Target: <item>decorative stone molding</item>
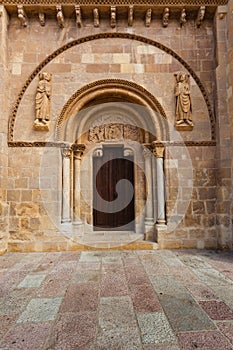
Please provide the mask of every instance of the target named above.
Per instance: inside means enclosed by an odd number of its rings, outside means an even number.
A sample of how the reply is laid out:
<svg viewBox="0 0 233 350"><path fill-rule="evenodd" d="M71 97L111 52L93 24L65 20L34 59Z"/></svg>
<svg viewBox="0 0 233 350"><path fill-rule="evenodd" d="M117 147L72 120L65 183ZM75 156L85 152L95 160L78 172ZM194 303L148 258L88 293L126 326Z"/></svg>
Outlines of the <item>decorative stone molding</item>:
<svg viewBox="0 0 233 350"><path fill-rule="evenodd" d="M62 9L62 7L63 6L59 5L57 7L56 5L57 15L57 20L60 28L63 29L64 27L64 17Z"/></svg>
<svg viewBox="0 0 233 350"><path fill-rule="evenodd" d="M179 72L174 75L175 77L175 86L174 90L175 100L175 126L177 130L182 131L192 130L194 125L193 124L191 116L192 107L191 102L191 95L190 88L189 75L183 72Z"/></svg>
<svg viewBox="0 0 233 350"><path fill-rule="evenodd" d="M166 6L200 6L205 5L216 6L223 5L227 4L228 0L189 0L191 1L185 0L173 0L171 5L171 1L167 0L147 0L146 5L151 6L161 5ZM7 5L15 5L19 4L28 5L38 5L38 0L0 0L0 4ZM101 0L101 6L105 5L114 6L119 5L123 6L124 5L126 6L133 3L129 0ZM80 0L78 5L85 6L96 6L96 0ZM58 0L40 0L40 5L57 5ZM63 0L60 2L63 6L66 5L73 5L77 4L77 0ZM134 5L141 5L145 7L145 0L133 0Z"/></svg>
<svg viewBox="0 0 233 350"><path fill-rule="evenodd" d="M211 134L212 140L215 140L215 119L209 99L208 95L203 84L200 79L186 61L181 58L178 54L171 49L162 44L155 41L151 39L141 36L133 34L127 33L100 33L98 34L92 35L77 39L68 43L56 50L42 61L35 69L30 75L25 82L18 95L15 103L12 109L9 120L8 137L8 142L13 141L14 127L16 117L19 106L20 103L28 86L44 67L60 54L74 46L87 42L94 40L100 39L113 38L122 38L127 39L134 40L154 46L169 54L183 65L187 70L194 80L198 86L201 92L206 103L207 108L211 125ZM163 115L166 113L163 110ZM151 95L154 100L156 99ZM76 98L73 95L72 98ZM65 109L67 106L65 104ZM82 89L78 91L80 92Z"/></svg>
<svg viewBox="0 0 233 350"><path fill-rule="evenodd" d="M41 26L45 26L45 14L42 12L41 11L38 15L39 21Z"/></svg>
<svg viewBox="0 0 233 350"><path fill-rule="evenodd" d="M115 28L116 26L116 8L115 6L111 6L111 28Z"/></svg>
<svg viewBox="0 0 233 350"><path fill-rule="evenodd" d="M43 131L47 131L49 130L50 118L50 112L51 90L51 74L50 74L46 72L43 72L39 74L39 81L37 89L36 98L36 118L34 122L34 129L37 130Z"/></svg>
<svg viewBox="0 0 233 350"><path fill-rule="evenodd" d="M63 158L70 158L72 154L72 149L70 148L62 148L61 151Z"/></svg>

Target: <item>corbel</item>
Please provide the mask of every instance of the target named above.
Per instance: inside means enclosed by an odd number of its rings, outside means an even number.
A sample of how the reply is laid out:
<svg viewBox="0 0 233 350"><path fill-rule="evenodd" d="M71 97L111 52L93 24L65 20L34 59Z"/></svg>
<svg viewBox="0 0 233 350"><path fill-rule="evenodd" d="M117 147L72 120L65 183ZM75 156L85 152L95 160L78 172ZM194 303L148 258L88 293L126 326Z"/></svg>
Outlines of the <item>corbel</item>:
<svg viewBox="0 0 233 350"><path fill-rule="evenodd" d="M180 25L183 26L186 22L186 10L183 8L181 12L180 19Z"/></svg>
<svg viewBox="0 0 233 350"><path fill-rule="evenodd" d="M205 8L205 6L201 6L198 11L196 22L196 26L199 27L200 27L204 19L205 13L206 6Z"/></svg>
<svg viewBox="0 0 233 350"><path fill-rule="evenodd" d="M168 7L166 7L165 9L164 7L162 22L163 27L167 27L168 26L170 11Z"/></svg>
<svg viewBox="0 0 233 350"><path fill-rule="evenodd" d="M147 9L145 19L145 23L146 27L150 27L152 15L152 9Z"/></svg>
<svg viewBox="0 0 233 350"><path fill-rule="evenodd" d="M17 5L18 13L18 17L22 26L25 27L27 27L28 23L27 16L24 10L23 5Z"/></svg>
<svg viewBox="0 0 233 350"><path fill-rule="evenodd" d="M130 5L128 9L128 25L131 26L133 25L133 5Z"/></svg>
<svg viewBox="0 0 233 350"><path fill-rule="evenodd" d="M82 18L80 5L75 5L76 21L77 26L80 28L82 25Z"/></svg>
<svg viewBox="0 0 233 350"><path fill-rule="evenodd" d="M116 8L115 6L111 6L111 27L114 28L116 27Z"/></svg>
<svg viewBox="0 0 233 350"><path fill-rule="evenodd" d="M63 6L59 5L57 7L56 5L57 15L57 20L60 27L60 28L64 28L64 17L62 9L62 7Z"/></svg>
<svg viewBox="0 0 233 350"><path fill-rule="evenodd" d="M99 27L99 13L98 8L94 8L96 9L93 9L93 15L94 23L94 27Z"/></svg>
<svg viewBox="0 0 233 350"><path fill-rule="evenodd" d="M41 26L45 26L45 14L43 12L39 12L38 17L39 17L39 21Z"/></svg>

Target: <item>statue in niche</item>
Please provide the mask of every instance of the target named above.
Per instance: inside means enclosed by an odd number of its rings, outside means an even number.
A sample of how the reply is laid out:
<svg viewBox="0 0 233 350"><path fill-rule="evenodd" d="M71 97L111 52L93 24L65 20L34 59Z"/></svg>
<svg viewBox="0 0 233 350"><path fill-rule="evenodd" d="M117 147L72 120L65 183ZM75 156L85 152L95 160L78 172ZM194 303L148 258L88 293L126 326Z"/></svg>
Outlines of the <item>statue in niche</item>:
<svg viewBox="0 0 233 350"><path fill-rule="evenodd" d="M192 130L193 128L193 124L191 116L192 109L190 91L189 75L183 72L178 72L180 73L175 74L175 79L176 78L174 94L175 96L175 118L176 120L175 125L177 130Z"/></svg>
<svg viewBox="0 0 233 350"><path fill-rule="evenodd" d="M43 72L39 74L39 80L35 101L36 99L36 118L34 122L34 128L37 130L49 130L50 116L50 111L51 89L51 74L50 74L46 72Z"/></svg>

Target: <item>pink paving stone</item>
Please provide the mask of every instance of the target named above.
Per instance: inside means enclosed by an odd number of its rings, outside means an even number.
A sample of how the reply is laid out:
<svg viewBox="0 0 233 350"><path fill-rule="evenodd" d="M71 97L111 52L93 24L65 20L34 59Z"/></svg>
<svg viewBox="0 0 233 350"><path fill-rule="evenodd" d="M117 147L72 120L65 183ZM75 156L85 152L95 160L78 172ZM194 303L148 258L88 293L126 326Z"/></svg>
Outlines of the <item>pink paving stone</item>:
<svg viewBox="0 0 233 350"><path fill-rule="evenodd" d="M6 350L17 350L21 349L25 350L40 349L45 341L49 333L51 326L51 322L45 322L47 323L27 324L15 325L7 334L0 345L0 348Z"/></svg>
<svg viewBox="0 0 233 350"><path fill-rule="evenodd" d="M190 291L194 298L200 300L206 300L215 299L217 300L218 298L211 289L206 286L205 284L197 283L192 283L188 284L185 284L186 288Z"/></svg>
<svg viewBox="0 0 233 350"><path fill-rule="evenodd" d="M15 321L18 317L17 315L2 315L4 316L0 316L0 339L5 335L12 326L13 325Z"/></svg>
<svg viewBox="0 0 233 350"><path fill-rule="evenodd" d="M62 261L76 261L76 263L79 259L81 254L80 252L62 252L60 257L59 258L59 262Z"/></svg>
<svg viewBox="0 0 233 350"><path fill-rule="evenodd" d="M176 267L170 267L169 270L169 274L176 276L180 281L186 285L188 283L200 283L200 279L195 275L189 267L183 266L179 266L178 268Z"/></svg>
<svg viewBox="0 0 233 350"><path fill-rule="evenodd" d="M204 331L202 332L187 332L178 334L178 337L183 350L195 350L193 349L202 350L231 350L233 349L226 339L220 332L216 331Z"/></svg>
<svg viewBox="0 0 233 350"><path fill-rule="evenodd" d="M100 293L101 297L107 297L122 296L127 295L129 294L129 290L128 290L126 278L124 273L123 270L116 272L112 272L111 270L107 272L109 273L104 273L102 276L101 287L101 291Z"/></svg>
<svg viewBox="0 0 233 350"><path fill-rule="evenodd" d="M61 304L59 312L63 313L64 312L74 312L93 311L97 310L98 304L98 299L99 289L98 284L92 283L82 283L78 284L70 285Z"/></svg>
<svg viewBox="0 0 233 350"><path fill-rule="evenodd" d="M68 285L69 281L62 279L57 279L56 274L51 274L46 277L39 288L37 289L36 296L39 297L47 298L50 297L59 297L64 295L68 287Z"/></svg>
<svg viewBox="0 0 233 350"><path fill-rule="evenodd" d="M60 315L55 325L52 330L51 334L46 344L46 349L59 350L64 350L68 349L73 350L79 349L86 350L91 349L95 350L93 345L96 333L97 316L95 312L83 312L76 314L64 314Z"/></svg>
<svg viewBox="0 0 233 350"><path fill-rule="evenodd" d="M200 301L199 304L203 309L209 316L211 319L216 320L233 320L233 313L232 311L224 302L220 301Z"/></svg>
<svg viewBox="0 0 233 350"><path fill-rule="evenodd" d="M145 284L146 284L150 283L149 279L143 267L139 266L141 267L129 266L131 267L126 267L125 269L127 281L130 288L133 288L134 285Z"/></svg>
<svg viewBox="0 0 233 350"><path fill-rule="evenodd" d="M233 344L233 322L218 322L217 325L221 332L229 339L232 344Z"/></svg>
<svg viewBox="0 0 233 350"><path fill-rule="evenodd" d="M141 285L134 285L134 289L131 292L131 296L133 303L134 309L138 312L161 312L162 308L156 295L151 285L149 284L143 284Z"/></svg>

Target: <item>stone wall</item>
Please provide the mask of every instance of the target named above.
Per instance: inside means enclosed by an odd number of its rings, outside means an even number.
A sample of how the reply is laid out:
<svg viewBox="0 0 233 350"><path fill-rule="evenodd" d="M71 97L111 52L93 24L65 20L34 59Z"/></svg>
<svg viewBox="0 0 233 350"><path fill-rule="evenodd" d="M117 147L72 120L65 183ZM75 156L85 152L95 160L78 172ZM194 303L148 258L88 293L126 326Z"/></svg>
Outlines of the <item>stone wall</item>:
<svg viewBox="0 0 233 350"><path fill-rule="evenodd" d="M8 108L8 101L9 103L8 94L9 79L8 72L8 39L7 34L8 20L8 16L3 6L0 4L0 74L1 78L0 85L0 104L1 108L0 127L0 254L7 250L8 235L9 211L9 206L7 201L8 177L8 155L7 138L8 116L9 111Z"/></svg>
<svg viewBox="0 0 233 350"><path fill-rule="evenodd" d="M119 18L116 28L112 29L107 20L102 20L99 28L95 28L87 19L78 29L73 18L66 18L65 26L62 30L53 18L47 18L45 27L41 27L37 18L33 15L29 19L29 25L23 28L15 14L11 14L8 33L4 22L7 14L1 17L1 28L3 56L0 67L4 74L9 70L10 75L3 83L10 88L0 96L12 106L16 100L21 88L29 76L38 65L58 48L79 38L104 32L140 35L156 41L158 47L130 38L110 38L89 40L78 45L74 45L53 56L42 69L52 74L51 122L49 131L36 131L33 127L35 116L35 95L38 82L37 74L28 85L19 104L15 122L12 126L14 133L12 141L29 142L41 141L46 142L56 140L56 124L63 107L72 94L87 84L102 79L112 78L132 81L140 85L157 98L165 110L171 130L171 140L193 142L193 145L167 148L165 167L168 230L159 235L159 248L203 248L230 247L232 239L229 220L231 208L230 194L232 158L229 152L232 133L225 99L226 93L231 107L232 100L230 74L227 79L225 66L231 71L232 44L229 42L228 58L222 54L226 52L226 26L231 17L225 17L220 20L217 13L214 24L211 19L206 19L198 29L195 25L195 20L191 19L181 28L176 19L171 19L167 28L163 28L160 20L153 20L150 27L146 27L143 21L135 20L133 27L128 27L126 22ZM9 217L10 250L53 250L71 248L64 235L59 234L61 214L61 157L60 150L47 147L6 147L7 122L10 112L9 106L5 103L4 117L1 126L2 135L1 162L3 162L2 203L4 237L1 242L7 242L8 222ZM199 78L209 97L210 105L209 109L216 107L217 115L217 149L212 142L214 121L210 119L206 101L195 79L191 75L191 85L194 127L192 131L174 132L174 74L181 69L185 71L188 66ZM164 45L175 52L187 63L186 67L169 52L163 51L160 44ZM205 145L195 146L195 142L205 141ZM215 56L215 36L217 43L217 59ZM216 82L214 78L216 60L217 60ZM2 250L6 248L5 243L1 244ZM216 106L213 104L218 96Z"/></svg>

